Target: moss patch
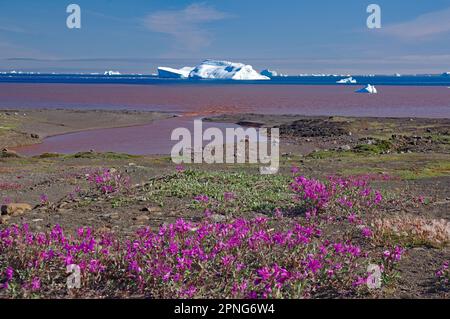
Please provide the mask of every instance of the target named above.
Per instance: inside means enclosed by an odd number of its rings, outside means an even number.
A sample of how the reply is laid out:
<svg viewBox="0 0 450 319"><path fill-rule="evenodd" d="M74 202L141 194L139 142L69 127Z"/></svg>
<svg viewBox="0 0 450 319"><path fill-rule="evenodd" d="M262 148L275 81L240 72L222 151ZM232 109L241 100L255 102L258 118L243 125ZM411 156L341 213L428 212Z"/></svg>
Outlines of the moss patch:
<svg viewBox="0 0 450 319"><path fill-rule="evenodd" d="M118 159L116 160L131 159L140 158L141 156L122 153L108 152L103 153L91 152L80 152L78 153L64 156L66 157L64 158L72 158L93 159Z"/></svg>
<svg viewBox="0 0 450 319"><path fill-rule="evenodd" d="M163 206L172 202L172 198L183 199L188 207L197 208L201 207L195 202L194 197L198 195L205 195L209 197L211 203L216 201L220 202L224 202L224 192L230 192L234 194L234 199L229 201L225 201L226 205L218 209L225 213L231 212L237 214L244 212L251 212L271 213L274 209L278 207L282 208L292 204L292 195L288 188L291 177L282 175L267 175L251 174L243 172L207 172L195 170L189 170L168 178L152 181L146 186L148 190L148 199L156 202Z"/></svg>
<svg viewBox="0 0 450 319"><path fill-rule="evenodd" d="M387 152L391 150L392 146L392 143L386 140L375 140L375 142L371 144L360 144L354 147L353 151L355 152L367 154L382 154Z"/></svg>

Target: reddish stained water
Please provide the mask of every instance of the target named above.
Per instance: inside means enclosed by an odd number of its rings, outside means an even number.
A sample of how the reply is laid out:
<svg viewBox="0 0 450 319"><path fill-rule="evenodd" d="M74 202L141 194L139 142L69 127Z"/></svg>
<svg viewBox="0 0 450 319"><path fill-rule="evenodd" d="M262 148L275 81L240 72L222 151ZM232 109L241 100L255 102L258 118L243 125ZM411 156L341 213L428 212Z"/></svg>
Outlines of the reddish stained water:
<svg viewBox="0 0 450 319"><path fill-rule="evenodd" d="M371 95L353 93L358 86L298 85L246 85L197 84L165 85L55 84L0 84L0 108L36 108L40 107L129 109L166 111L182 114L183 117L171 119L134 127L96 130L50 137L41 144L19 148L19 152L29 155L51 152L70 153L92 149L99 151L115 151L136 154L154 154L169 153L174 142L169 141L172 128L181 127L189 127L193 117L197 117L227 113L251 113L278 114L365 116L396 117L419 117L450 118L450 89L446 87L406 86L377 86L379 94Z"/></svg>

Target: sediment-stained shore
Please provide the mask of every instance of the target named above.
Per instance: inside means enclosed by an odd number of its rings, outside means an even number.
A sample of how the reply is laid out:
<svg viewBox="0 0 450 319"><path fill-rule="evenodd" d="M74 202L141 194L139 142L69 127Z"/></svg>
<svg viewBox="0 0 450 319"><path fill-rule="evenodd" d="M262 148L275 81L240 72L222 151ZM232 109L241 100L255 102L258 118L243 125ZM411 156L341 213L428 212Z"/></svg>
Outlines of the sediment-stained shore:
<svg viewBox="0 0 450 319"><path fill-rule="evenodd" d="M149 123L155 120L159 120L175 116L172 114L161 112L118 110L85 110L63 109L5 109L0 111L0 148L10 148L19 146L40 143L45 137L95 129L123 127L141 125Z"/></svg>

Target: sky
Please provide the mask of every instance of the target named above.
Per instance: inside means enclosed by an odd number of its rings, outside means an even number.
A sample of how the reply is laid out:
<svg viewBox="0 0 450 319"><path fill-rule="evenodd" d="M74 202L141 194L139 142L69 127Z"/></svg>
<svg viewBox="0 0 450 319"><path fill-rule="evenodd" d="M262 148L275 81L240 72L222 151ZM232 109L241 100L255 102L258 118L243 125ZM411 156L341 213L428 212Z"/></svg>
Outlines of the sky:
<svg viewBox="0 0 450 319"><path fill-rule="evenodd" d="M212 1L158 0L0 0L0 71L67 72L100 72L111 70L127 73L155 74L157 66L169 66L174 67L193 66L205 59L222 59L250 64L258 71L267 68L291 75L310 73L369 74L389 74L440 73L450 70L450 0L349 0L345 1L325 0L220 0ZM377 3L381 9L381 29L368 29L366 22L369 15L366 11L368 4ZM69 29L66 24L68 4L79 4L81 11L81 29Z"/></svg>

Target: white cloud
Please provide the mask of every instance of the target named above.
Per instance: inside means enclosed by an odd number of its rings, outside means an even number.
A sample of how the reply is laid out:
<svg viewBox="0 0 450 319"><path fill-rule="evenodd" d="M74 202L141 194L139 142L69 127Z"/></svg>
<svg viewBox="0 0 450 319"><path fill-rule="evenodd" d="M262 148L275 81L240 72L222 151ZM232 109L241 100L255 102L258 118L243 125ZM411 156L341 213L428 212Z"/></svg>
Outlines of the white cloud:
<svg viewBox="0 0 450 319"><path fill-rule="evenodd" d="M430 37L450 32L450 8L439 11L437 11L421 15L413 20L384 27L382 31L386 34L407 39L426 39Z"/></svg>
<svg viewBox="0 0 450 319"><path fill-rule="evenodd" d="M152 31L167 34L174 38L178 45L182 45L185 49L194 50L207 46L211 43L212 34L205 29L204 24L210 22L219 21L230 17L230 15L204 4L192 4L181 10L175 10L159 11L151 14L146 17L144 22L146 27Z"/></svg>
<svg viewBox="0 0 450 319"><path fill-rule="evenodd" d="M0 25L0 32L15 33L26 33L26 31L22 28L16 26L6 25Z"/></svg>

